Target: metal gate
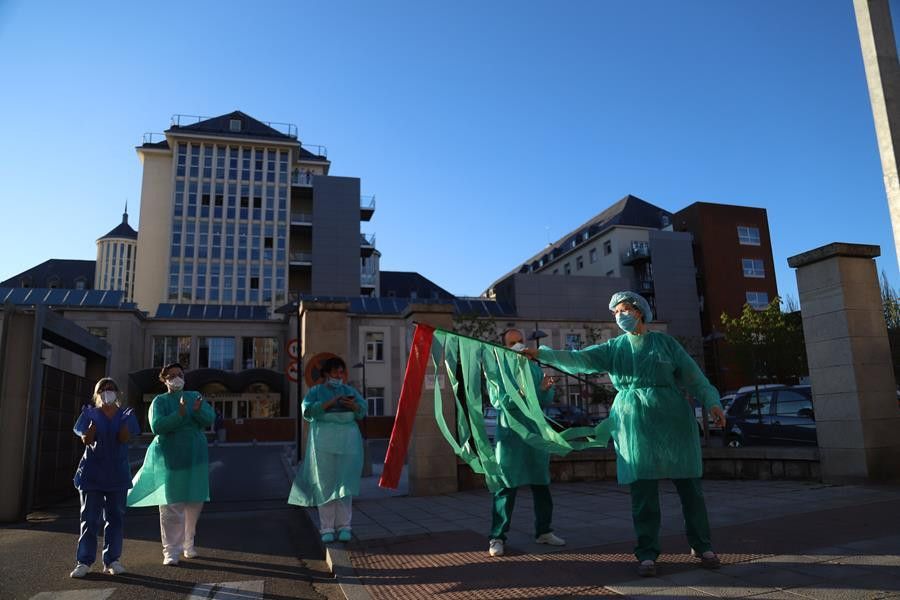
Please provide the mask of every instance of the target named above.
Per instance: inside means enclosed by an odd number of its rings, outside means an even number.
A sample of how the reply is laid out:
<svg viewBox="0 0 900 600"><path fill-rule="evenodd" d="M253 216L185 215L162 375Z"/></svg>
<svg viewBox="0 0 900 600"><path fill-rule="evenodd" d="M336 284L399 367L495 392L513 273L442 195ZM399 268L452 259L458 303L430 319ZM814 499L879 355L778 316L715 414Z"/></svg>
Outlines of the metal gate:
<svg viewBox="0 0 900 600"><path fill-rule="evenodd" d="M82 442L73 434L73 426L84 404L90 402L93 389L90 380L49 366L43 366L40 418L32 508L42 508L78 494L73 485L73 476L83 450Z"/></svg>

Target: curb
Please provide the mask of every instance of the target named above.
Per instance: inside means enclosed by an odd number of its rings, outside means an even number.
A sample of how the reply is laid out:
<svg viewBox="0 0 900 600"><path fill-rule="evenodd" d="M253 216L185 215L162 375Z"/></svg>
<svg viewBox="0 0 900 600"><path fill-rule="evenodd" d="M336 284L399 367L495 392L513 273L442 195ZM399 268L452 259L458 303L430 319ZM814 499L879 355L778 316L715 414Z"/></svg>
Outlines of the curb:
<svg viewBox="0 0 900 600"><path fill-rule="evenodd" d="M334 575L342 593L347 600L372 600L371 596L357 575L355 569L350 560L350 551L340 547L334 546L325 546L326 562Z"/></svg>

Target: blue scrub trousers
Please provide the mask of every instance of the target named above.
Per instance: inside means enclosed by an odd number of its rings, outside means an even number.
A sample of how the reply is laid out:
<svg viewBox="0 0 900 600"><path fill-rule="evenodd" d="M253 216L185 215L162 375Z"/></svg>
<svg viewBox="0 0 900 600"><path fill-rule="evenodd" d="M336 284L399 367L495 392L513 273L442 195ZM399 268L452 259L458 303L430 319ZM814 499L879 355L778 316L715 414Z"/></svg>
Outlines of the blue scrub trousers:
<svg viewBox="0 0 900 600"><path fill-rule="evenodd" d="M99 491L79 491L81 503L80 516L80 533L78 541L76 561L90 566L96 561L97 541L104 519L106 524L103 528L104 543L102 556L104 565L108 566L120 558L122 551L124 535L123 523L126 506L127 489L109 492Z"/></svg>

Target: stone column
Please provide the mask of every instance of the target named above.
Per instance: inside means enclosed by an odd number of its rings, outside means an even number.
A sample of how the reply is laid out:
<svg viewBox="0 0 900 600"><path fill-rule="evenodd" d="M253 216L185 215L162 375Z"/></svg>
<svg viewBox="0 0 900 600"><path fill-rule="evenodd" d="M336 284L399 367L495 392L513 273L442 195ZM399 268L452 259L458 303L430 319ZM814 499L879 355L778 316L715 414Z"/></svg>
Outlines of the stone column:
<svg viewBox="0 0 900 600"><path fill-rule="evenodd" d="M342 358L345 362L349 362L349 301L311 301L303 300L299 307L299 317L301 322L300 377L301 382L299 403L309 390L305 381L304 372L311 358L320 353L327 352L335 354ZM304 457L308 429L306 421L302 420L298 409L298 420L303 428L299 433L298 442L304 451L300 455Z"/></svg>
<svg viewBox="0 0 900 600"><path fill-rule="evenodd" d="M869 92L878 146L881 159L885 186L895 243L895 251L900 260L900 181L898 177L900 154L896 141L900 135L900 68L888 0L853 0L863 60Z"/></svg>
<svg viewBox="0 0 900 600"><path fill-rule="evenodd" d="M443 413L447 423L453 428L456 421L456 412L455 405L452 401L452 391L446 376L435 378L433 368L429 366L413 428L408 455L408 470L409 492L411 496L439 495L458 491L457 464L456 456L438 428L434 416L433 388L428 385L430 375L434 385L442 385L442 392L444 400ZM415 321L446 330L452 330L453 305L445 304L410 304L403 316L407 325L407 331L413 331Z"/></svg>
<svg viewBox="0 0 900 600"><path fill-rule="evenodd" d="M897 476L897 466L900 462L900 414L876 267L873 259L881 254L879 246L833 243L787 259L796 272L814 404L822 477L825 482L849 482L885 479Z"/></svg>

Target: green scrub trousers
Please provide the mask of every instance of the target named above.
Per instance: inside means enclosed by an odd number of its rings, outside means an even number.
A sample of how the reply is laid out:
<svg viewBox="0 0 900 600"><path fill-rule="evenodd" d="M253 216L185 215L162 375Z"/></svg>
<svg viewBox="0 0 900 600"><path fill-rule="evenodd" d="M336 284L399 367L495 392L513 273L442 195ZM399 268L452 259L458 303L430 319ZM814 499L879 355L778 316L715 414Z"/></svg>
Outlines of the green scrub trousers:
<svg viewBox="0 0 900 600"><path fill-rule="evenodd" d="M630 484L633 522L637 540L634 554L639 561L656 560L661 552L659 537L661 514L659 503L658 479L641 479ZM710 529L700 478L672 480L680 497L687 536L691 548L699 554L711 550Z"/></svg>
<svg viewBox="0 0 900 600"><path fill-rule="evenodd" d="M506 540L506 533L510 527L517 492L518 488L503 488L494 493L492 508L492 523L490 539ZM541 535L552 531L551 527L553 506L549 485L531 485L535 516L535 538Z"/></svg>

